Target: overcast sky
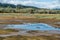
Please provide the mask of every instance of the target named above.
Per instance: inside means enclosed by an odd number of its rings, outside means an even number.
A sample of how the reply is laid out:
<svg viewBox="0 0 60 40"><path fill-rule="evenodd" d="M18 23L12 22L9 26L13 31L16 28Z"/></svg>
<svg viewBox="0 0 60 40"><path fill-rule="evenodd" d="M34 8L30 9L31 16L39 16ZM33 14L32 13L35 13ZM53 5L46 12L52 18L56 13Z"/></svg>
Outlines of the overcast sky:
<svg viewBox="0 0 60 40"><path fill-rule="evenodd" d="M31 6L35 6L41 8L60 8L60 0L0 0L0 2L5 3L16 4L14 5L19 4Z"/></svg>

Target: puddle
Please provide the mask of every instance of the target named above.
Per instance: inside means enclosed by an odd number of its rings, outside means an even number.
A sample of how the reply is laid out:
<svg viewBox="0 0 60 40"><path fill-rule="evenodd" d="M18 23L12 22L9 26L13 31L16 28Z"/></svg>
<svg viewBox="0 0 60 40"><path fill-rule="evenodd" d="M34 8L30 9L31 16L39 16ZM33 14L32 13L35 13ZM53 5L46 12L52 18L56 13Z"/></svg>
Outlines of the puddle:
<svg viewBox="0 0 60 40"><path fill-rule="evenodd" d="M60 30L59 28L56 28L51 26L47 24L41 23L27 23L23 24L8 24L7 27L4 28L8 28L17 29L22 29L33 30Z"/></svg>

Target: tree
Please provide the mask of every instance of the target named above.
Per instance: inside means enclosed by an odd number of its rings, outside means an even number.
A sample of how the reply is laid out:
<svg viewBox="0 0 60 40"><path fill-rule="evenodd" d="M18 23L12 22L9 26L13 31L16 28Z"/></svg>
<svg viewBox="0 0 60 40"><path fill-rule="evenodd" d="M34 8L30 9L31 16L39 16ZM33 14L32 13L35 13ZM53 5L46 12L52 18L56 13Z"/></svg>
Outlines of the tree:
<svg viewBox="0 0 60 40"><path fill-rule="evenodd" d="M31 10L30 13L33 14L34 14L34 10Z"/></svg>

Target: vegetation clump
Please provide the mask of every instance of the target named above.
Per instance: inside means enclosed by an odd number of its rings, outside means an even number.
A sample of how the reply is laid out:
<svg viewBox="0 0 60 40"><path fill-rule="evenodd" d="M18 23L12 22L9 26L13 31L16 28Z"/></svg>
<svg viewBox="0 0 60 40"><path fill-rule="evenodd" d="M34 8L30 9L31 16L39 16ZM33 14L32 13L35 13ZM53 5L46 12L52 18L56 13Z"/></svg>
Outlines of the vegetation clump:
<svg viewBox="0 0 60 40"><path fill-rule="evenodd" d="M15 32L18 32L18 30L12 29L0 29L0 35L3 34L7 34Z"/></svg>

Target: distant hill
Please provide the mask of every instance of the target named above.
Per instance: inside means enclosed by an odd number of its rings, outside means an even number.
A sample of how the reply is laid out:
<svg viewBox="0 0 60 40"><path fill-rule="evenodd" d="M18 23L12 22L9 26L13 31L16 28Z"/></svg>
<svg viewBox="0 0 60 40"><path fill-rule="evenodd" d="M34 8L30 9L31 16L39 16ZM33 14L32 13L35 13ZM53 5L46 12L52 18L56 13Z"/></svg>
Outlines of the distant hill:
<svg viewBox="0 0 60 40"><path fill-rule="evenodd" d="M60 8L55 8L52 10L60 10Z"/></svg>
<svg viewBox="0 0 60 40"><path fill-rule="evenodd" d="M2 3L0 3L0 7L5 7L5 8L9 6L9 7L14 8L18 7L19 8L36 8L38 7L29 6L25 6L20 4L16 5L12 4Z"/></svg>
<svg viewBox="0 0 60 40"><path fill-rule="evenodd" d="M13 8L16 8L16 6L12 4L0 3L0 7L8 7L9 6Z"/></svg>

